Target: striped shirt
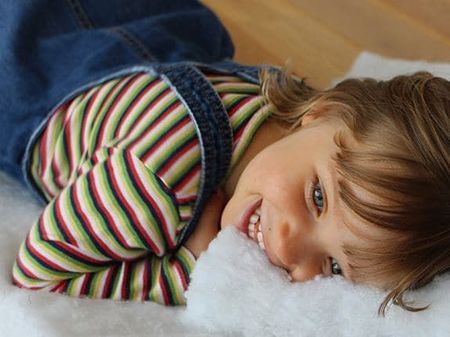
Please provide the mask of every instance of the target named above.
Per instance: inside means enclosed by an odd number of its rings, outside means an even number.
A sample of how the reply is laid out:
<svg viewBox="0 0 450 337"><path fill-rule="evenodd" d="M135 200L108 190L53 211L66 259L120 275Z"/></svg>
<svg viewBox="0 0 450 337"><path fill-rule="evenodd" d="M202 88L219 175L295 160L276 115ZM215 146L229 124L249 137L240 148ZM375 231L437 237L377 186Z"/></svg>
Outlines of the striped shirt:
<svg viewBox="0 0 450 337"><path fill-rule="evenodd" d="M112 79L88 90L58 107L54 112L32 150L30 170L34 183L49 202L21 245L13 270L13 281L17 286L33 289L45 289L74 296L131 300L149 300L168 305L185 303L184 293L189 283L189 276L195 264L195 258L185 246L176 248L181 233L191 218L199 189L201 168L201 149L194 123L183 101L164 78L146 73L135 73L128 76ZM234 76L215 74L204 74L219 95L228 114L233 133L233 153L229 173L239 161L259 126L270 114L269 107L259 93L259 86Z"/></svg>

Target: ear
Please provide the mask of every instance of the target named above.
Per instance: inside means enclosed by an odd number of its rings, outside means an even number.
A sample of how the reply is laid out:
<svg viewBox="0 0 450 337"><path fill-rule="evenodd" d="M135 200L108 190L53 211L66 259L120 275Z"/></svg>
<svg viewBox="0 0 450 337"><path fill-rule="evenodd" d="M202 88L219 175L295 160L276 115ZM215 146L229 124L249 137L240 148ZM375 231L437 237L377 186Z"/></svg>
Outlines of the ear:
<svg viewBox="0 0 450 337"><path fill-rule="evenodd" d="M318 110L309 110L302 118L302 120L301 125L304 126L314 121L319 118L319 114L320 115L317 111Z"/></svg>

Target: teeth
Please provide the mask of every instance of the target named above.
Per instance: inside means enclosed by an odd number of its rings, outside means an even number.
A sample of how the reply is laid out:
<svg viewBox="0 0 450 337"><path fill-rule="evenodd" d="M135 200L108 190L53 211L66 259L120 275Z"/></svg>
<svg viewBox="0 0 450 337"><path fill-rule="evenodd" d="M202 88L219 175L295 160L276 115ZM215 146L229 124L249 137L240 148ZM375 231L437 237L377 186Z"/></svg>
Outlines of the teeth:
<svg viewBox="0 0 450 337"><path fill-rule="evenodd" d="M259 219L259 216L255 214L254 214L250 217L249 222L255 224L256 224Z"/></svg>
<svg viewBox="0 0 450 337"><path fill-rule="evenodd" d="M261 249L265 250L264 242L263 239L263 235L261 231L261 224L257 227L256 225L260 219L261 212L261 208L257 208L254 214L252 214L249 220L248 229L248 236L252 239L256 241Z"/></svg>
<svg viewBox="0 0 450 337"><path fill-rule="evenodd" d="M248 229L249 235L253 240L255 237L255 225L254 223L250 223Z"/></svg>
<svg viewBox="0 0 450 337"><path fill-rule="evenodd" d="M263 236L261 231L258 231L257 236L258 241L258 245L259 245L261 249L265 250L265 248L263 240Z"/></svg>

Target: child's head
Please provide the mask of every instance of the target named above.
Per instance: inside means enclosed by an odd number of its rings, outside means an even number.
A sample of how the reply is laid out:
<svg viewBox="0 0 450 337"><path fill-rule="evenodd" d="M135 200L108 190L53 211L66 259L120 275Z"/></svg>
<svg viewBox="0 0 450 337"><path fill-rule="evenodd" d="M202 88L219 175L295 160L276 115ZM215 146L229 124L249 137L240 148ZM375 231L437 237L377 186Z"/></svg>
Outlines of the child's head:
<svg viewBox="0 0 450 337"><path fill-rule="evenodd" d="M426 285L438 274L450 269L450 82L427 73L419 73L409 76L400 76L385 82L367 79L343 81L334 88L326 91L316 91L290 76L279 72L262 72L263 93L276 108L275 118L292 127L293 133L317 125L328 125L330 131L338 130L332 139L337 149L331 159L335 173L336 189L333 196L348 216L337 214L327 219L330 223L337 219L343 224L333 223L334 230L321 234L321 238L309 238L307 244L314 248L322 240L332 247L333 235L337 235L342 243L347 272L354 281L377 285L390 291L379 310L383 313L390 300L408 310L416 311L403 298L406 291ZM315 135L309 131L310 153L313 157L315 148L321 151L331 149L331 145L320 145L327 131L323 129ZM263 173L264 153L249 164L248 174L255 174L254 181L248 176L249 186L264 183L256 180L258 170ZM311 188L313 204L322 203L327 186L320 181ZM331 273L339 273L341 268L333 258L326 266L319 266L317 271L331 268ZM286 200L286 215L294 212L295 203ZM304 213L309 207L305 207L306 199L298 199L298 206ZM292 166L305 159L302 153L298 153L298 158L293 158ZM284 151L281 144L271 148L276 154ZM286 225L284 229L286 236L293 235L292 228ZM277 247L280 256L291 247ZM297 218L306 223L311 219L299 214ZM286 260L275 263L289 270ZM316 257L299 252L298 256L306 256L312 261ZM290 186L278 186L282 195ZM311 220L315 225L326 226L319 220ZM292 165L286 161L278 164ZM286 167L284 172L289 172L291 167ZM298 250L309 248L299 246ZM236 189L240 193L239 182ZM270 185L274 181L265 181Z"/></svg>
<svg viewBox="0 0 450 337"><path fill-rule="evenodd" d="M268 98L276 105L281 113L297 111L299 116L309 112L328 118L342 120L353 137L337 138L337 144L340 149L335 161L340 176L339 195L344 204L366 222L379 228L387 234L383 240L371 240L371 247L353 247L347 251L354 279L382 284L391 291L380 309L384 309L389 300L411 309L402 299L405 291L423 286L431 281L434 276L450 269L450 82L427 73L419 73L409 76L400 76L384 82L367 79L363 80L345 80L330 90L313 94L310 89L302 91L305 86L286 79L280 82L278 76L269 80ZM358 186L376 197L368 202L358 199L351 186ZM296 103L292 98L297 96L296 91L301 94ZM364 233L353 228L359 236L365 237ZM284 98L278 95L280 88L285 94ZM304 94L311 98L304 102Z"/></svg>

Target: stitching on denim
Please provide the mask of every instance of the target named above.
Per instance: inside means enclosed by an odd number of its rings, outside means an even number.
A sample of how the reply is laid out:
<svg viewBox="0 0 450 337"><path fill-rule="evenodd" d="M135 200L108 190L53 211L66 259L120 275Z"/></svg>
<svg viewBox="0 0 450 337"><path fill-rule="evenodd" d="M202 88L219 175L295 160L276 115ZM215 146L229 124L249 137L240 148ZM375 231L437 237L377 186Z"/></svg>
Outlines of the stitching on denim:
<svg viewBox="0 0 450 337"><path fill-rule="evenodd" d="M143 43L135 36L131 33L125 29L120 27L114 27L109 29L107 29L115 35L116 35L122 40L136 53L142 58L147 61L156 62L157 58L151 53L149 51Z"/></svg>
<svg viewBox="0 0 450 337"><path fill-rule="evenodd" d="M94 25L88 16L86 12L81 4L78 0L65 0L68 4L79 24L81 28L86 29L93 29Z"/></svg>

